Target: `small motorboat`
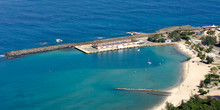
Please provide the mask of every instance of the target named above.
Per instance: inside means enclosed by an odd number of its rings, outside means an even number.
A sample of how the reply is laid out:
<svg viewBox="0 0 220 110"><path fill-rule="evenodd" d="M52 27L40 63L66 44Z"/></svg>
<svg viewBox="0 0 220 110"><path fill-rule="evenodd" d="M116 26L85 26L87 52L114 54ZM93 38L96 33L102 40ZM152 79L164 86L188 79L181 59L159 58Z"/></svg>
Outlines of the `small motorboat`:
<svg viewBox="0 0 220 110"><path fill-rule="evenodd" d="M96 37L99 39L103 39L105 37Z"/></svg>
<svg viewBox="0 0 220 110"><path fill-rule="evenodd" d="M153 64L151 63L153 62L148 62L149 65Z"/></svg>
<svg viewBox="0 0 220 110"><path fill-rule="evenodd" d="M58 43L64 41L61 39L56 39L56 43L57 41Z"/></svg>
<svg viewBox="0 0 220 110"><path fill-rule="evenodd" d="M136 50L139 52L140 50L141 49Z"/></svg>
<svg viewBox="0 0 220 110"><path fill-rule="evenodd" d="M47 44L47 42L40 42L40 44Z"/></svg>
<svg viewBox="0 0 220 110"><path fill-rule="evenodd" d="M150 65L153 63L149 61L149 57L148 59L148 62L146 62Z"/></svg>

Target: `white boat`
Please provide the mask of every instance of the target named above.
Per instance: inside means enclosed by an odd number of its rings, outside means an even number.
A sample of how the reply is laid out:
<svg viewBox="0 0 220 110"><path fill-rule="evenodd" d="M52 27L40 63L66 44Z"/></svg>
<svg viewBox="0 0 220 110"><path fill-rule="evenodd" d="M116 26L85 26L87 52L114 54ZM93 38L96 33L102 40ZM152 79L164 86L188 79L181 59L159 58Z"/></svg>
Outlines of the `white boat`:
<svg viewBox="0 0 220 110"><path fill-rule="evenodd" d="M56 42L62 42L64 40L60 39L56 39Z"/></svg>
<svg viewBox="0 0 220 110"><path fill-rule="evenodd" d="M136 50L139 52L140 50L141 49Z"/></svg>
<svg viewBox="0 0 220 110"><path fill-rule="evenodd" d="M5 57L5 55L0 55L0 57Z"/></svg>
<svg viewBox="0 0 220 110"><path fill-rule="evenodd" d="M149 61L149 57L148 59L148 62L146 62L150 65L153 63Z"/></svg>
<svg viewBox="0 0 220 110"><path fill-rule="evenodd" d="M132 31L130 32L125 32L133 36L133 32Z"/></svg>
<svg viewBox="0 0 220 110"><path fill-rule="evenodd" d="M103 39L105 37L96 37L99 39Z"/></svg>

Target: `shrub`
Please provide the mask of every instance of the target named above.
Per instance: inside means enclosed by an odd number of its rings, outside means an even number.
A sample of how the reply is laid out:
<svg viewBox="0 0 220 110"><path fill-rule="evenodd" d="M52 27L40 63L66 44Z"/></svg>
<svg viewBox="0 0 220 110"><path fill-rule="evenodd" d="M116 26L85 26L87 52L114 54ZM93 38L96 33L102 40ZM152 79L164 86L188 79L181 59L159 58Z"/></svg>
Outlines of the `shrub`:
<svg viewBox="0 0 220 110"><path fill-rule="evenodd" d="M208 93L210 91L206 91L203 89L199 89L200 96L201 95L203 95Z"/></svg>
<svg viewBox="0 0 220 110"><path fill-rule="evenodd" d="M218 70L216 67L213 67L210 69L212 73L216 74Z"/></svg>
<svg viewBox="0 0 220 110"><path fill-rule="evenodd" d="M188 56L187 61L191 60L191 57L189 57Z"/></svg>
<svg viewBox="0 0 220 110"><path fill-rule="evenodd" d="M205 87L205 84L203 80L201 80L200 83L200 88Z"/></svg>
<svg viewBox="0 0 220 110"><path fill-rule="evenodd" d="M199 52L197 55L197 57L201 57L202 56L202 52Z"/></svg>

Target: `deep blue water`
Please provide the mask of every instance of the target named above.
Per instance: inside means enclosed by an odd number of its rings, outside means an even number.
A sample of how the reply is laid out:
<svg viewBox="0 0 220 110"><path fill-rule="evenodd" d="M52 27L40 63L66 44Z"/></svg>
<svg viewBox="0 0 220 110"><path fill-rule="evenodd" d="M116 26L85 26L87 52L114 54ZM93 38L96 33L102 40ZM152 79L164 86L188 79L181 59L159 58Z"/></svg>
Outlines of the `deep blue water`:
<svg viewBox="0 0 220 110"><path fill-rule="evenodd" d="M36 47L42 46L38 42L48 42L48 45L56 44L54 39L59 38L64 39L64 43L84 41L97 39L97 37L102 36L108 38L122 36L126 36L128 31L149 32L154 32L159 29L170 26L191 24L193 26L211 25L213 24L220 25L220 0L155 0L78 0L66 0L62 1L58 0L0 0L0 54L12 50Z"/></svg>
<svg viewBox="0 0 220 110"><path fill-rule="evenodd" d="M175 50L173 46L164 46L160 47L147 47L141 48L141 52L137 52L137 49L132 49L96 54L87 55L75 50L63 50L50 52L27 56L11 60L0 58L0 110L28 110L33 109L40 110L44 109L48 110L91 109L138 109L151 108L160 102L165 97L148 95L144 93L136 92L114 91L113 89L117 87L145 88L156 89L167 89L175 85L176 83L181 81L181 62L187 58ZM177 25L185 25L189 24L193 26L212 25L220 25L220 0L180 0L176 1L172 0L113 0L109 1L105 0L65 0L63 1L57 0L0 0L0 55L8 51L43 46L39 42L48 42L48 45L55 45L55 38L63 39L65 43L95 40L100 36L107 38L111 38L121 36L126 36L128 31L149 32L153 32L161 28ZM150 66L146 64L148 57L154 63Z"/></svg>

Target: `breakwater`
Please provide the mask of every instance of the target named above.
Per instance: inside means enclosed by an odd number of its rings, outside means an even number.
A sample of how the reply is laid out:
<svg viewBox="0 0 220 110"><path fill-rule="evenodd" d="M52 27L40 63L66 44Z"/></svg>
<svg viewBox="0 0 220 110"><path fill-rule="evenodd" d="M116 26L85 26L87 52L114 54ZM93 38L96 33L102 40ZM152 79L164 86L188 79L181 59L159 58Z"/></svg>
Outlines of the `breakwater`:
<svg viewBox="0 0 220 110"><path fill-rule="evenodd" d="M170 92L158 90L148 89L140 89L126 88L116 88L113 90L118 90L131 91L148 91L153 92L166 93L170 93Z"/></svg>
<svg viewBox="0 0 220 110"><path fill-rule="evenodd" d="M25 49L21 50L12 51L5 53L5 56L10 59L25 55L37 53L52 51L61 49L74 48L77 46L85 45L89 45L101 43L117 41L121 40L137 38L146 38L152 35L156 34L160 34L169 33L175 30L199 30L202 28L200 27L193 27L189 25L185 25L187 26L175 26L161 29L157 31L155 32L157 33L151 33L147 34L143 33L139 35L129 36L115 38L111 38L107 39L98 40L83 42L75 43L63 44L51 46L41 47L29 49ZM173 45L176 43L153 43L151 44L144 44L139 46L139 47L144 46L150 46L167 45ZM87 52L83 51L86 53L95 53L100 51L88 52ZM81 49L77 48L78 49L82 51Z"/></svg>
<svg viewBox="0 0 220 110"><path fill-rule="evenodd" d="M130 36L122 37L114 38L106 39L98 40L83 42L75 43L63 44L51 46L41 47L29 49L25 49L21 50L12 51L5 53L5 56L10 59L25 55L37 53L52 51L57 50L70 48L74 48L76 46L91 44L101 43L114 41L126 39L137 38L146 37L150 35L153 35L151 34L144 34L140 35Z"/></svg>

